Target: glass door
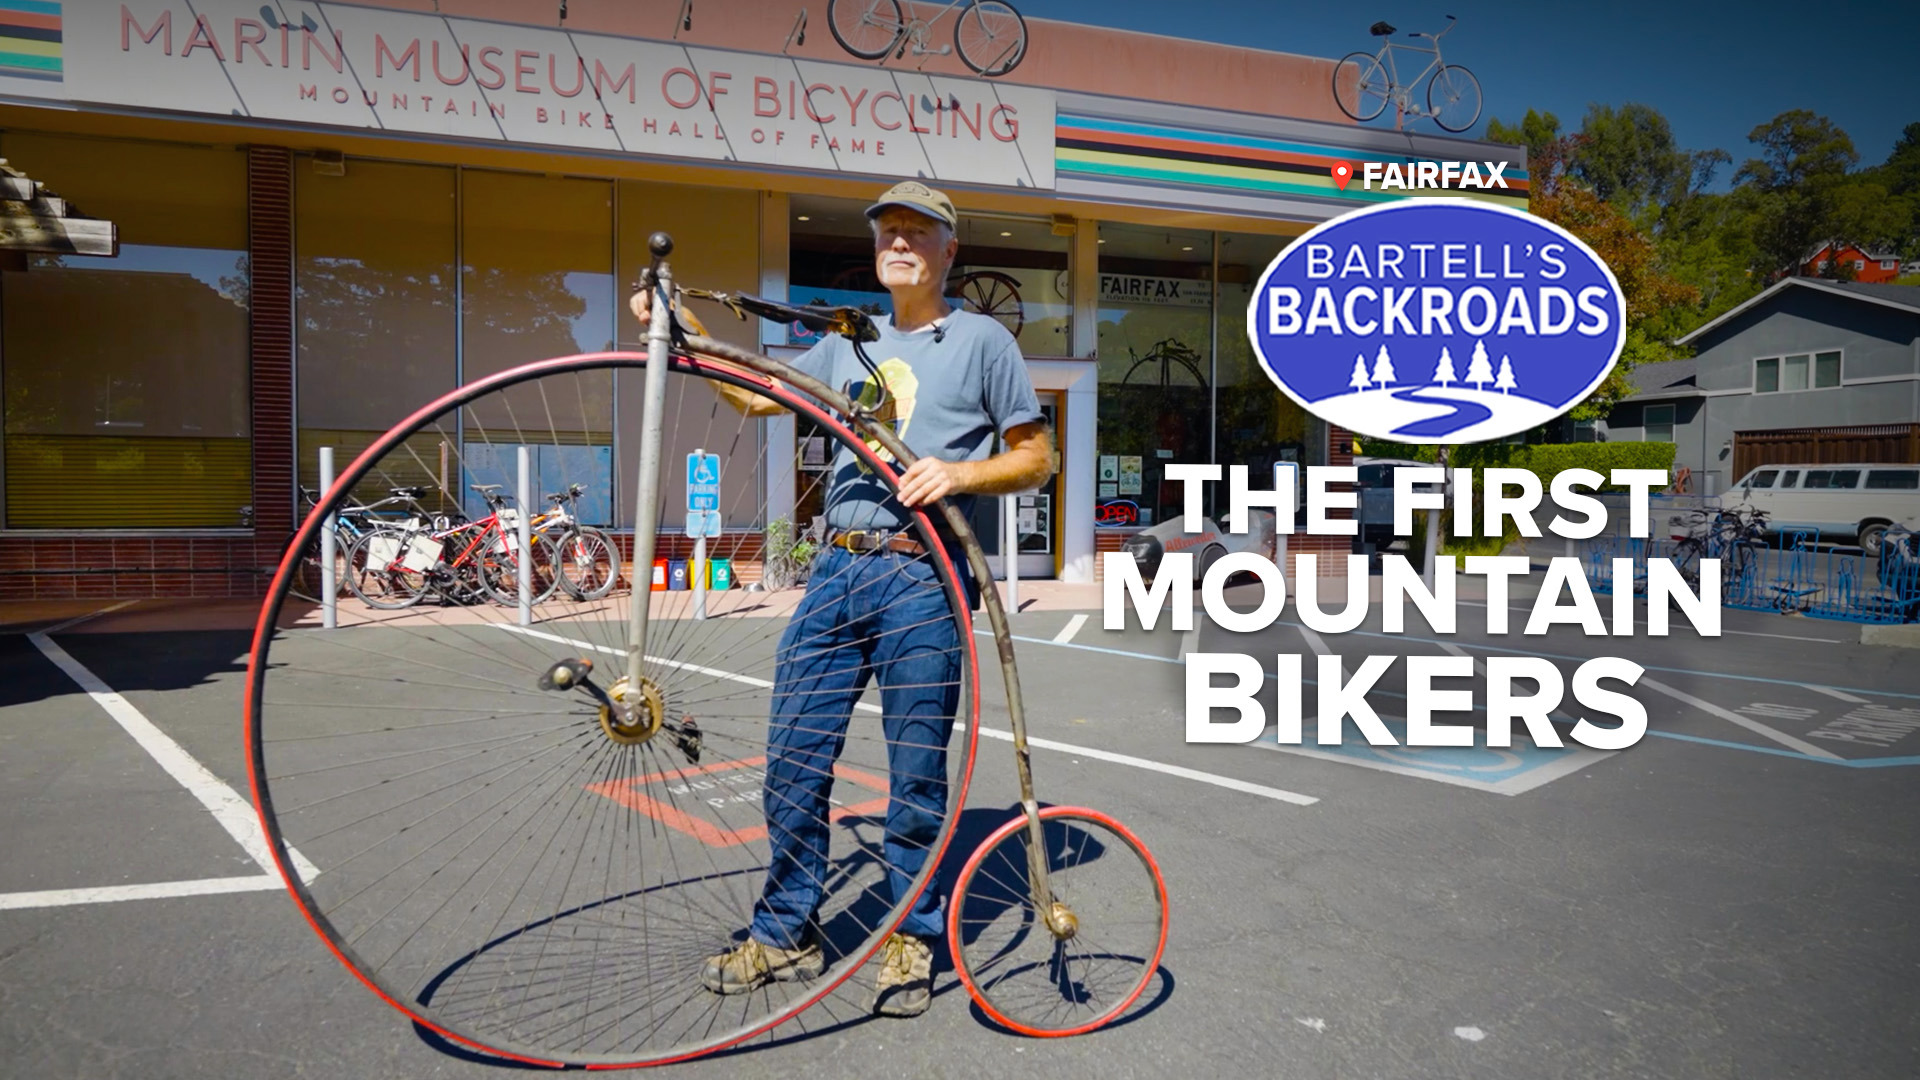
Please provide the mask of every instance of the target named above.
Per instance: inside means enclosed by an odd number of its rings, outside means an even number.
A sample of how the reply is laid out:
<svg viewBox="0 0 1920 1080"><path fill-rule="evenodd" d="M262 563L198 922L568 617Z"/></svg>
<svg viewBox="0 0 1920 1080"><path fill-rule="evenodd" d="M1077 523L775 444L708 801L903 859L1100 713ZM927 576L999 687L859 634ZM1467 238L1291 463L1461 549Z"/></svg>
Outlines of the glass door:
<svg viewBox="0 0 1920 1080"><path fill-rule="evenodd" d="M1054 435L1053 478L1038 491L1014 496L1019 534L1019 577L1026 579L1050 579L1057 576L1062 539L1059 508L1063 490L1062 447L1065 437L1060 425L1064 410L1064 395L1058 391L1037 391L1041 410ZM996 580L1005 578L1003 497L978 497L969 521L977 536ZM1006 450L1001 442L996 451Z"/></svg>

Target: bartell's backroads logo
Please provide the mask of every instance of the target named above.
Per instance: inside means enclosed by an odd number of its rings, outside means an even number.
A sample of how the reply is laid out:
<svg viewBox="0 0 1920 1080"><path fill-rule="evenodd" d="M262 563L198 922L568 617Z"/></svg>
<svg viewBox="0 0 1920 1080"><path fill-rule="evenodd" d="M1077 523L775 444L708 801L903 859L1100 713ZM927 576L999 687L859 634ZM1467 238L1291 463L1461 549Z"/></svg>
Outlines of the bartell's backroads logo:
<svg viewBox="0 0 1920 1080"><path fill-rule="evenodd" d="M1451 199L1410 201L1354 211L1312 229L1267 267L1248 309L1248 336L1270 378L1295 401L1324 420L1363 435L1409 443L1475 443L1523 432L1557 418L1592 392L1613 368L1625 340L1625 309L1619 284L1603 261L1571 233L1526 213L1488 204Z"/></svg>

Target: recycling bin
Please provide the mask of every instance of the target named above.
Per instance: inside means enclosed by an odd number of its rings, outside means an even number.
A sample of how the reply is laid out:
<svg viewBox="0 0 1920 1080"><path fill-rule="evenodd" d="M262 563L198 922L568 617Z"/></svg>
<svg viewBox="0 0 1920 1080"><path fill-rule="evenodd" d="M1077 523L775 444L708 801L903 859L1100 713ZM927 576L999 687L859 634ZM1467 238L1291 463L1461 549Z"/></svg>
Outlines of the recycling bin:
<svg viewBox="0 0 1920 1080"><path fill-rule="evenodd" d="M690 588L688 560L682 559L669 560L668 587L670 591L684 591Z"/></svg>
<svg viewBox="0 0 1920 1080"><path fill-rule="evenodd" d="M716 558L710 561L711 568L709 586L712 590L721 591L727 590L732 587L733 577L730 558Z"/></svg>
<svg viewBox="0 0 1920 1080"><path fill-rule="evenodd" d="M650 591L664 591L668 590L669 564L669 559L661 558L653 561Z"/></svg>

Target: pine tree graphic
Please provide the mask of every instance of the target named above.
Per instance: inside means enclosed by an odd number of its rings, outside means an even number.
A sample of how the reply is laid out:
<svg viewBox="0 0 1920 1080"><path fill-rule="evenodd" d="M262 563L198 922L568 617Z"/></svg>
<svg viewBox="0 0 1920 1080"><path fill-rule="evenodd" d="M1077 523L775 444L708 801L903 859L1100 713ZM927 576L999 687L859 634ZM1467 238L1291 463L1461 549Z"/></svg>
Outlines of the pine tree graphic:
<svg viewBox="0 0 1920 1080"><path fill-rule="evenodd" d="M1517 386L1513 373L1509 357L1503 353L1497 377L1494 384L1496 389L1500 390L1504 393L1509 393Z"/></svg>
<svg viewBox="0 0 1920 1080"><path fill-rule="evenodd" d="M1477 341L1472 354L1465 381L1474 384L1476 389L1484 389L1485 384L1491 382L1495 379L1483 341Z"/></svg>
<svg viewBox="0 0 1920 1080"><path fill-rule="evenodd" d="M1383 343L1378 350L1371 380L1377 385L1383 387L1396 381L1396 374L1387 348Z"/></svg>
<svg viewBox="0 0 1920 1080"><path fill-rule="evenodd" d="M1434 383L1445 387L1459 380L1454 366L1454 362L1447 347L1443 346L1433 379Z"/></svg>
<svg viewBox="0 0 1920 1080"><path fill-rule="evenodd" d="M1357 392L1366 390L1370 385L1364 355L1357 354L1349 384L1352 389Z"/></svg>

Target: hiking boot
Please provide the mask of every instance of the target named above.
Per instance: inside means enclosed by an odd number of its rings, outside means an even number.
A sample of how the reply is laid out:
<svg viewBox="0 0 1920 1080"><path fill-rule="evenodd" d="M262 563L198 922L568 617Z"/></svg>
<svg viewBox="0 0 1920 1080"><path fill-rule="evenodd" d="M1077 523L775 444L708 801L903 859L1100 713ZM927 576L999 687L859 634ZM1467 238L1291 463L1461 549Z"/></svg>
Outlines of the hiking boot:
<svg viewBox="0 0 1920 1080"><path fill-rule="evenodd" d="M887 940L882 950L882 968L878 979L874 1011L880 1015L896 1017L913 1017L924 1013L930 1005L932 948L922 939L910 934L896 933Z"/></svg>
<svg viewBox="0 0 1920 1080"><path fill-rule="evenodd" d="M744 943L708 958L702 977L702 984L709 990L720 995L735 995L751 992L773 981L807 980L819 977L824 969L824 953L816 937L810 933L798 949L790 950L764 944L750 936Z"/></svg>

